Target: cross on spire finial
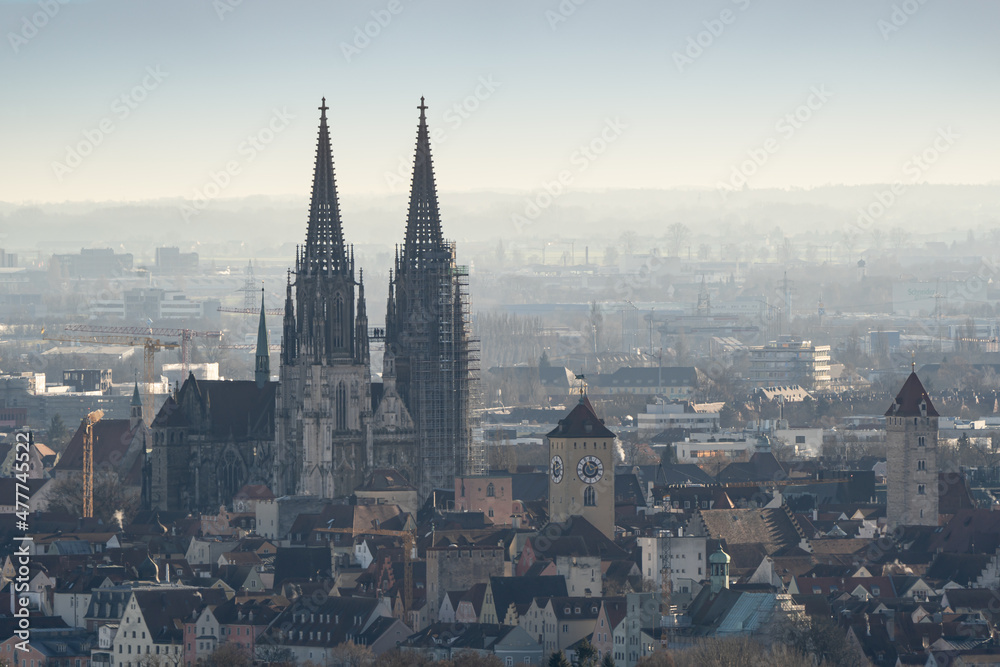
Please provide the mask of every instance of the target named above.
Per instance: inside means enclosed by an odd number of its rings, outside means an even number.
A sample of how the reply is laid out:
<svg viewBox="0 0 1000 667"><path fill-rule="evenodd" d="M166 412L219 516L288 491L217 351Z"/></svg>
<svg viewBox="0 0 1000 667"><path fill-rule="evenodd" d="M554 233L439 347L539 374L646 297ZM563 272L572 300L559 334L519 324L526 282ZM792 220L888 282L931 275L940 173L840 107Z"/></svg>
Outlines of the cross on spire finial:
<svg viewBox="0 0 1000 667"><path fill-rule="evenodd" d="M915 372L915 351L911 351L911 372Z"/></svg>

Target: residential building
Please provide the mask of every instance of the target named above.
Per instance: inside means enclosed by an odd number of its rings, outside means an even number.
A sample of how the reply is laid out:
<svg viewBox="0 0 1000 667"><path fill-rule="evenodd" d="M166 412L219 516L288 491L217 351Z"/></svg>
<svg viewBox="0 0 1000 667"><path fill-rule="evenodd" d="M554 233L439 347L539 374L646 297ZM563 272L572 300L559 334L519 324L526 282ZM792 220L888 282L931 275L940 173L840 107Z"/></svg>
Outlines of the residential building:
<svg viewBox="0 0 1000 667"><path fill-rule="evenodd" d="M763 386L780 386L797 384L810 389L822 388L830 384L830 345L814 345L810 340L803 340L790 336L784 336L763 346L750 349L750 365L749 378L752 383Z"/></svg>

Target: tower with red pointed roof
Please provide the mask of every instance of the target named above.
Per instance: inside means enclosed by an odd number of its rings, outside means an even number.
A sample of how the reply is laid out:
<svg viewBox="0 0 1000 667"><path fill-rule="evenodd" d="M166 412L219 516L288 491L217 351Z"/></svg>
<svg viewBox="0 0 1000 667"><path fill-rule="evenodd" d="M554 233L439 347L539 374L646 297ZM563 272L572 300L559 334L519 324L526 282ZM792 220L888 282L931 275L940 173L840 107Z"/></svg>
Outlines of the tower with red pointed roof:
<svg viewBox="0 0 1000 667"><path fill-rule="evenodd" d="M614 487L615 435L598 416L586 395L582 393L578 403L547 436L549 448L549 521L563 524L574 516L582 516L610 539L614 539L615 531L614 512L615 506Z"/></svg>
<svg viewBox="0 0 1000 667"><path fill-rule="evenodd" d="M937 526L939 517L938 466L938 414L926 390L913 369L885 414L887 437L887 524L891 531L899 526L914 525Z"/></svg>

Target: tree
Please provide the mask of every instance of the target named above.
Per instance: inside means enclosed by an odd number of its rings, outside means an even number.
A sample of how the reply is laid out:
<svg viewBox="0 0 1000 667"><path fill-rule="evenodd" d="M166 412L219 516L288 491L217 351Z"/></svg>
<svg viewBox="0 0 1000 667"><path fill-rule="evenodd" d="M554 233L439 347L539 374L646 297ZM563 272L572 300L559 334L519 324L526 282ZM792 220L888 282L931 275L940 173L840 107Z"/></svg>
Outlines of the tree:
<svg viewBox="0 0 1000 667"><path fill-rule="evenodd" d="M124 525L129 523L139 509L141 501L139 489L125 484L120 478L117 472L112 470L103 470L95 473L93 498L94 506L94 516L104 523L109 525L120 522ZM56 481L49 499L48 510L76 515L82 513L82 502L83 496L82 475L75 474Z"/></svg>
<svg viewBox="0 0 1000 667"><path fill-rule="evenodd" d="M327 664L333 667L367 667L372 665L375 656L367 646L359 646L352 641L348 641L333 648L330 654L330 658Z"/></svg>
<svg viewBox="0 0 1000 667"><path fill-rule="evenodd" d="M548 667L571 667L571 666L562 650L552 653L548 662Z"/></svg>
<svg viewBox="0 0 1000 667"><path fill-rule="evenodd" d="M443 663L445 665L457 667L503 667L503 662L494 654L483 655L473 651L463 651L454 656L453 660Z"/></svg>
<svg viewBox="0 0 1000 667"><path fill-rule="evenodd" d="M257 643L255 657L257 662L278 667L289 667L295 663L294 653L289 648L272 644Z"/></svg>
<svg viewBox="0 0 1000 667"><path fill-rule="evenodd" d="M205 663L207 667L248 667L252 665L253 661L252 657L247 649L235 643L228 642L220 645L213 653L209 655Z"/></svg>
<svg viewBox="0 0 1000 667"><path fill-rule="evenodd" d="M676 222L668 226L667 231L670 241L670 255L679 257L681 249L690 237L691 233L690 229L684 223Z"/></svg>
<svg viewBox="0 0 1000 667"><path fill-rule="evenodd" d="M720 426L723 428L734 428L740 426L742 421L740 413L727 401L720 410Z"/></svg>
<svg viewBox="0 0 1000 667"><path fill-rule="evenodd" d="M655 652L651 655L640 658L638 662L636 663L637 667L675 667L676 664L672 656L668 653L660 651L662 652Z"/></svg>
<svg viewBox="0 0 1000 667"><path fill-rule="evenodd" d="M61 452L66 443L67 430L64 423L59 414L55 414L51 420L47 432L48 443L51 448L57 452Z"/></svg>
<svg viewBox="0 0 1000 667"><path fill-rule="evenodd" d="M612 246L608 246L605 250L604 255L604 266L615 266L618 262L618 256L619 254L617 248Z"/></svg>
<svg viewBox="0 0 1000 667"><path fill-rule="evenodd" d="M597 651L590 642L588 638L584 637L576 651L575 662L576 667L594 667L597 663Z"/></svg>
<svg viewBox="0 0 1000 667"><path fill-rule="evenodd" d="M434 661L423 654L413 651L403 651L397 648L386 652L377 657L374 663L374 667L428 667L432 665L438 665L443 664Z"/></svg>
<svg viewBox="0 0 1000 667"><path fill-rule="evenodd" d="M601 662L601 667L616 667L616 665L611 651L608 651L604 656Z"/></svg>
<svg viewBox="0 0 1000 667"><path fill-rule="evenodd" d="M833 667L861 667L870 663L856 645L851 645L847 640L845 632L830 619L811 617L808 621L792 626L785 643L798 654L812 655L816 662Z"/></svg>
<svg viewBox="0 0 1000 667"><path fill-rule="evenodd" d="M551 365L547 351L543 350L538 363L539 370L547 369L551 367Z"/></svg>

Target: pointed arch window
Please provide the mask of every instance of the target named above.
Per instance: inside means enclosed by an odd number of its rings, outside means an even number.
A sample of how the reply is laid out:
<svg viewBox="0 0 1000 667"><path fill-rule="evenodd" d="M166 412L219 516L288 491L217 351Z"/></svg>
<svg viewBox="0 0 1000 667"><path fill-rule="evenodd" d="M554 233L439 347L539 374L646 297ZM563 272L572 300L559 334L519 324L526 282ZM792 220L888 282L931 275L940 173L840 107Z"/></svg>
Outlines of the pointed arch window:
<svg viewBox="0 0 1000 667"><path fill-rule="evenodd" d="M488 484L486 493L487 497L494 497L495 495L495 488L493 483L492 482Z"/></svg>
<svg viewBox="0 0 1000 667"><path fill-rule="evenodd" d="M588 486L584 492L584 506L596 506L596 492L592 486Z"/></svg>
<svg viewBox="0 0 1000 667"><path fill-rule="evenodd" d="M341 431L347 430L346 421L347 423L347 405L346 388L344 383L340 382L337 386L335 400L335 410L336 430Z"/></svg>
<svg viewBox="0 0 1000 667"><path fill-rule="evenodd" d="M339 294L335 298L334 309L333 338L333 347L343 347L344 343L344 328L345 330L343 307L343 296Z"/></svg>

